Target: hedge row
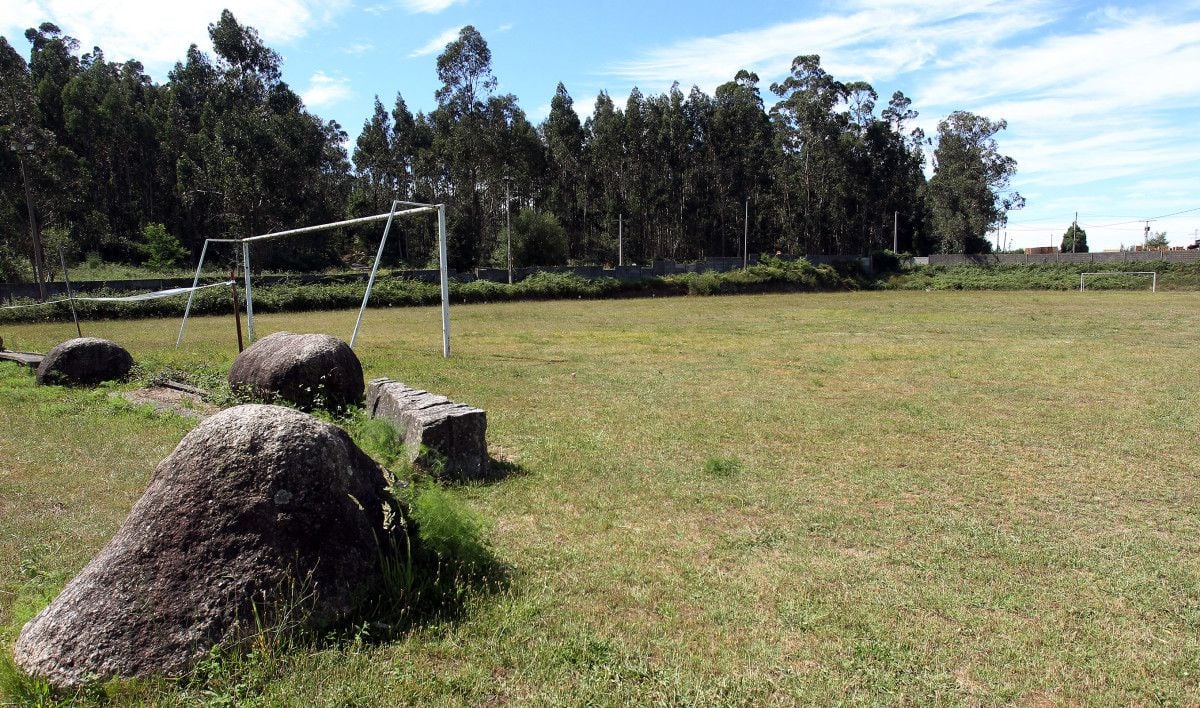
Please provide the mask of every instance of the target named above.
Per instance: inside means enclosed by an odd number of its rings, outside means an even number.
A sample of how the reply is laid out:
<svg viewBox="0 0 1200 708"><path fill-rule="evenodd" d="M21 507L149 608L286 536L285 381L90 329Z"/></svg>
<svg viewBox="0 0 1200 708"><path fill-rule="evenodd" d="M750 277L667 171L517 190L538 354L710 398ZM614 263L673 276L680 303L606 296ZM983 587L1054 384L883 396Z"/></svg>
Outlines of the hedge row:
<svg viewBox="0 0 1200 708"><path fill-rule="evenodd" d="M1156 271L1158 275L1158 289L1200 290L1200 263L1136 262L1132 263L1086 264L1021 264L932 266L915 269L895 275L880 283L881 288L919 290L1078 290L1082 272L1115 272ZM1141 290L1150 288L1150 276L1143 277L1088 277L1086 287L1090 290Z"/></svg>
<svg viewBox="0 0 1200 708"><path fill-rule="evenodd" d="M538 273L512 285L483 280L467 282L451 281L450 294L452 303L469 303L559 299L590 299L658 295L706 295L754 292L840 290L863 287L865 282L859 273L841 273L829 266L815 266L803 259L788 262L766 258L762 263L740 270L724 273L706 272L648 278L631 282L604 277L590 280L573 274ZM356 308L361 304L366 284L360 283L282 284L254 288L254 310L259 313L289 312ZM130 303L75 301L80 317L87 320L180 317L185 296ZM375 282L370 307L391 307L432 305L441 302L438 284L386 276ZM0 323L68 321L72 318L68 303L20 309L0 310ZM230 314L232 306L230 290L223 288L211 288L197 291L191 308L194 315ZM114 293L88 293L99 297Z"/></svg>

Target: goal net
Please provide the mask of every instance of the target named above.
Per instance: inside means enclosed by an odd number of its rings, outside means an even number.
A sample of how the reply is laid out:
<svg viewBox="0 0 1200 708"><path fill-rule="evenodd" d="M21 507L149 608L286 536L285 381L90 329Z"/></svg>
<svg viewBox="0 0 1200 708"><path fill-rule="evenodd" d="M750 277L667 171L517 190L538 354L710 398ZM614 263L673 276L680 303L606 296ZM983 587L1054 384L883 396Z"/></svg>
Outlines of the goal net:
<svg viewBox="0 0 1200 708"><path fill-rule="evenodd" d="M450 357L449 295L446 232L446 213L444 204L429 204L395 200L390 211L382 214L270 233L240 239L222 238L209 238L204 241L176 343L177 348L182 342L187 322L210 244L241 244L242 267L244 274L245 308L249 341L253 342L255 338L250 250L252 244L375 222L386 221L368 280L367 285L350 340L351 348L355 344L373 288L392 224L396 217L406 217L436 212L438 216L438 247L440 276L443 356Z"/></svg>
<svg viewBox="0 0 1200 708"><path fill-rule="evenodd" d="M1157 271L1138 272L1128 271L1102 271L1100 272L1085 272L1080 274L1080 291L1083 292L1086 288L1086 282L1088 277L1115 277L1126 276L1145 277L1149 275L1152 292L1156 292L1157 282Z"/></svg>

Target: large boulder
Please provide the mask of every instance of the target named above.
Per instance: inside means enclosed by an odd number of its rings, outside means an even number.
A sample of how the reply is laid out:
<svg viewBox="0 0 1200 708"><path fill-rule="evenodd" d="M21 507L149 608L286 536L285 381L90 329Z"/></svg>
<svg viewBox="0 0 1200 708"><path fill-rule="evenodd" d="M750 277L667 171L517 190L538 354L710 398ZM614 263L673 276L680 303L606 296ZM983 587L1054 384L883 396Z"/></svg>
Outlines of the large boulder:
<svg viewBox="0 0 1200 708"><path fill-rule="evenodd" d="M377 378L369 382L366 407L371 417L388 420L402 437L411 462L428 470L437 471L444 477L461 480L474 480L490 477L491 469L486 440L487 419L485 410L452 401L444 396L413 388L389 378Z"/></svg>
<svg viewBox="0 0 1200 708"><path fill-rule="evenodd" d="M38 384L89 386L112 380L119 380L127 376L134 362L129 352L116 343L103 339L91 337L70 339L52 348L43 359L36 372L36 380Z"/></svg>
<svg viewBox="0 0 1200 708"><path fill-rule="evenodd" d="M321 334L298 334L279 332L262 338L237 356L227 378L232 389L266 400L284 400L305 409L318 408L332 409L360 403L364 394L363 370L357 357L346 343L332 336Z"/></svg>
<svg viewBox="0 0 1200 708"><path fill-rule="evenodd" d="M385 473L341 429L287 407L245 404L216 414L195 428L156 469L150 485L114 537L49 606L23 627L15 646L16 664L62 688L108 678L184 674L214 646L230 646L255 633L257 620L270 625L281 610L317 629L348 617L380 577L380 542L385 536Z"/></svg>

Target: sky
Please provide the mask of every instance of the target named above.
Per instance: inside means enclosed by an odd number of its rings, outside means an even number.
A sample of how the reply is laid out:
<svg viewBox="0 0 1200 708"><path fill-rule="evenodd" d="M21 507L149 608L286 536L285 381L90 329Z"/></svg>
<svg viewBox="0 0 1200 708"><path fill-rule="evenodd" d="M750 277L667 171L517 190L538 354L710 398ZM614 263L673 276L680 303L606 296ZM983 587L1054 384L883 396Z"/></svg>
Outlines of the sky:
<svg viewBox="0 0 1200 708"><path fill-rule="evenodd" d="M926 134L935 135L938 121L957 109L1008 121L998 139L999 151L1016 159L1019 168L1012 184L1027 203L991 241L1012 248L1058 244L1077 213L1093 251L1142 243L1147 219L1152 232L1165 231L1173 246L1200 240L1200 0L1111 4L1033 0L855 0L841 2L692 0L688 2L627 1L543 2L480 0L137 0L0 0L0 32L16 47L27 47L22 31L48 20L79 40L84 51L98 44L108 60L139 59L153 78L162 82L192 42L211 53L206 29L227 7L283 57L283 77L316 115L339 122L355 140L378 95L389 110L398 91L414 112L435 107L436 57L463 25L474 24L489 44L500 92L515 94L532 122L544 120L557 84L563 81L581 114L590 114L598 91L605 90L622 106L632 87L658 94L678 82L686 93L694 84L710 94L742 68L757 72L768 108L774 100L767 87L786 76L795 55L819 53L824 68L840 81L868 80L880 95L880 109L896 89L910 97Z"/></svg>

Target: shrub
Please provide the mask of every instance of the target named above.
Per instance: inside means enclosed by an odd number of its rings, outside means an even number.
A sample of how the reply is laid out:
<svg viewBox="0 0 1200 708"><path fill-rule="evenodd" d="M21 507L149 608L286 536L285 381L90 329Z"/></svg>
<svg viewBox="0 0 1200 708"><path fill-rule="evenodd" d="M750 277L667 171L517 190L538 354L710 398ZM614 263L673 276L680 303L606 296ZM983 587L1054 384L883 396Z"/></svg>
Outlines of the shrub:
<svg viewBox="0 0 1200 708"><path fill-rule="evenodd" d="M522 209L512 220L512 243L514 266L550 266L566 264L568 256L567 236L565 230L553 214L546 212L537 212L530 209Z"/></svg>
<svg viewBox="0 0 1200 708"><path fill-rule="evenodd" d="M164 225L160 223L149 223L142 229L142 237L146 243L138 245L138 251L146 258L145 265L157 269L165 269L177 266L187 260L190 254L177 238L167 232Z"/></svg>

